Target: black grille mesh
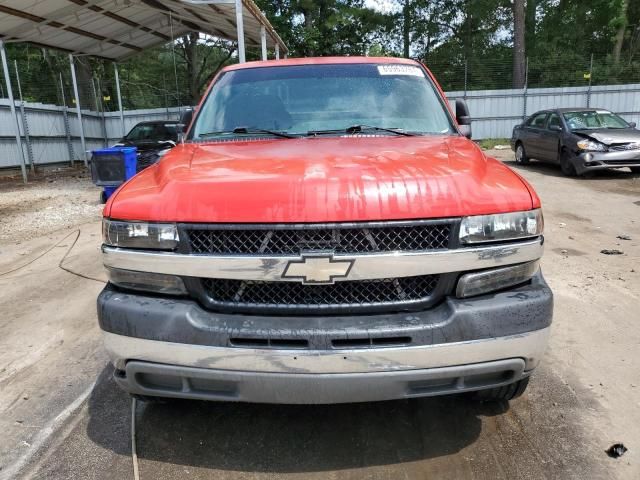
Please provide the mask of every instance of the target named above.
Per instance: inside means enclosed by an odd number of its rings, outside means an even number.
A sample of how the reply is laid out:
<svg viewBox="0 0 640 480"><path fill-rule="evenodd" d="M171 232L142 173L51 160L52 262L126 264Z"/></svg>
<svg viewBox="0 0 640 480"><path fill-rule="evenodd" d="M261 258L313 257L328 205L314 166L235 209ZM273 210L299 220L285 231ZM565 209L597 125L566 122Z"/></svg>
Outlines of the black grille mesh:
<svg viewBox="0 0 640 480"><path fill-rule="evenodd" d="M432 294L438 283L438 275L359 281L344 281L329 285L306 285L299 283L285 282L246 281L218 279L202 279L202 285L212 301L228 305L247 306L319 307L326 306L371 305L426 300Z"/></svg>
<svg viewBox="0 0 640 480"><path fill-rule="evenodd" d="M137 158L136 172L139 172L147 168L158 161L159 157L158 155L158 151L154 150L144 151L139 154Z"/></svg>
<svg viewBox="0 0 640 480"><path fill-rule="evenodd" d="M299 254L303 251L330 250L336 253L364 253L398 251L419 251L448 248L452 225L448 223L399 226L376 226L356 228L317 228L309 229L293 228L266 230L260 229L210 229L191 227L186 229L192 253L205 254L237 254L241 255L262 254L278 254L282 255Z"/></svg>
<svg viewBox="0 0 640 480"><path fill-rule="evenodd" d="M613 151L623 151L636 150L640 149L640 143L634 142L635 143L619 144L610 145L608 148Z"/></svg>

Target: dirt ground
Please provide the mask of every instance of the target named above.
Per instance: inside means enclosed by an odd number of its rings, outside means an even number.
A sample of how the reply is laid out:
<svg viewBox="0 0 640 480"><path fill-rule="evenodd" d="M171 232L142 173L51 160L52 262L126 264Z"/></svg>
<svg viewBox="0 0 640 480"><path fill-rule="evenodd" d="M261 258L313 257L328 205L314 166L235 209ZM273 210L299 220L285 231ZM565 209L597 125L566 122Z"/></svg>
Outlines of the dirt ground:
<svg viewBox="0 0 640 480"><path fill-rule="evenodd" d="M516 169L538 190L545 208L546 236L543 271L555 294L554 328L548 353L525 395L509 405L478 404L458 397L319 407L247 405L194 402L174 402L162 405L139 404L135 408L140 479L364 479L640 479L640 208L640 177L624 173L606 173L591 179L563 178L556 167L534 164ZM29 187L0 185L0 443L0 479L133 479L131 440L131 400L114 386L96 323L95 299L105 280L99 256L100 237L98 191L83 175L69 174L52 185L46 180ZM622 441L630 450L618 460L607 457L605 448ZM491 152L514 167L510 150ZM47 206L63 219L49 224ZM602 249L619 249L623 255L603 255Z"/></svg>
<svg viewBox="0 0 640 480"><path fill-rule="evenodd" d="M5 174L0 176L0 244L22 241L47 234L65 228L70 228L81 223L99 219L103 207L98 202L100 189L92 184L90 175L83 167L54 167L41 170L37 175L30 175L29 183L25 185L18 176Z"/></svg>

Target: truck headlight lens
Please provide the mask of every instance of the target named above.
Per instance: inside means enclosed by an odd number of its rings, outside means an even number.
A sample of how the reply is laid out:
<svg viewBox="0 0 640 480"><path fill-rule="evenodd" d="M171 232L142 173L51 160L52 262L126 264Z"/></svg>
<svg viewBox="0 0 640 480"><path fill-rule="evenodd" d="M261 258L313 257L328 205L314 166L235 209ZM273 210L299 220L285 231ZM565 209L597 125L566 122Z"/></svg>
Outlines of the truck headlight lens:
<svg viewBox="0 0 640 480"><path fill-rule="evenodd" d="M535 237L542 234L544 225L542 211L539 209L534 210L501 214L466 217L461 222L459 239L462 244L469 244L520 239Z"/></svg>
<svg viewBox="0 0 640 480"><path fill-rule="evenodd" d="M171 295L186 295L187 291L183 281L180 277L169 275L145 272L139 272L108 267L109 281L115 285L122 288L155 293Z"/></svg>
<svg viewBox="0 0 640 480"><path fill-rule="evenodd" d="M480 295L514 286L525 282L531 279L539 270L539 261L534 261L527 263L466 274L461 277L456 288L456 296L459 298L465 298Z"/></svg>
<svg viewBox="0 0 640 480"><path fill-rule="evenodd" d="M607 147L603 144L593 141L584 139L586 140L581 140L577 142L577 146L580 150L587 151L598 151L602 152L607 150Z"/></svg>
<svg viewBox="0 0 640 480"><path fill-rule="evenodd" d="M103 219L103 240L104 244L115 247L158 250L173 250L177 247L179 238L177 228L175 224L160 224L140 222L133 222L115 221L107 219Z"/></svg>

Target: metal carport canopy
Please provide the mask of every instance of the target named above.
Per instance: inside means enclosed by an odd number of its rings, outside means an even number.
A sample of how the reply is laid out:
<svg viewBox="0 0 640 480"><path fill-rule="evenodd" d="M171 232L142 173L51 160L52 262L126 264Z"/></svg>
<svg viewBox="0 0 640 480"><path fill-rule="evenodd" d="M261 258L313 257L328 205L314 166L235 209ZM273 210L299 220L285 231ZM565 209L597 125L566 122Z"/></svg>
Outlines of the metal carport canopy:
<svg viewBox="0 0 640 480"><path fill-rule="evenodd" d="M266 18L252 0L0 0L0 38L5 42L28 42L37 45L59 49L77 55L89 55L117 61L125 59L148 48L167 42L186 33L196 31L230 40L238 40L240 58L244 57L243 43L253 46L272 48L286 54L287 47ZM241 7L242 15L237 15L237 7Z"/></svg>

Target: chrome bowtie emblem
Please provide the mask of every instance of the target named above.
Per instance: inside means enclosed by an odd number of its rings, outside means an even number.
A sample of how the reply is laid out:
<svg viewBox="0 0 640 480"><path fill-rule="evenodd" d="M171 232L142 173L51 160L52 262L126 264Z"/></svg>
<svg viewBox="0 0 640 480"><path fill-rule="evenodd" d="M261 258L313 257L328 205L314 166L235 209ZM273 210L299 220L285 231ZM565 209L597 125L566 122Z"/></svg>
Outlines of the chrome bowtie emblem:
<svg viewBox="0 0 640 480"><path fill-rule="evenodd" d="M288 263L282 276L283 278L300 280L304 284L333 284L336 279L347 277L355 261L352 259L335 259L332 253L323 254L319 253L303 254L299 260L292 260Z"/></svg>

